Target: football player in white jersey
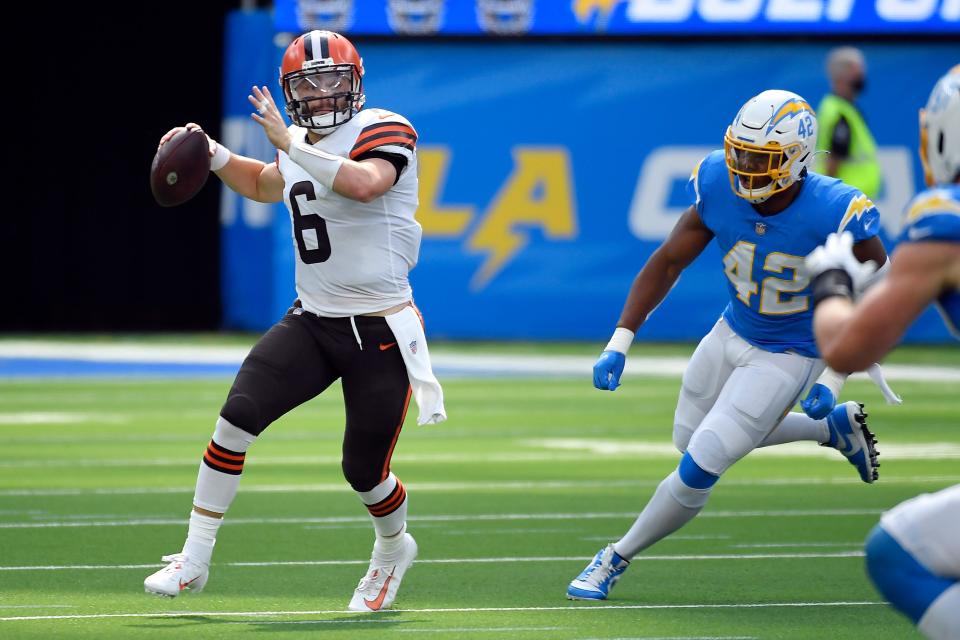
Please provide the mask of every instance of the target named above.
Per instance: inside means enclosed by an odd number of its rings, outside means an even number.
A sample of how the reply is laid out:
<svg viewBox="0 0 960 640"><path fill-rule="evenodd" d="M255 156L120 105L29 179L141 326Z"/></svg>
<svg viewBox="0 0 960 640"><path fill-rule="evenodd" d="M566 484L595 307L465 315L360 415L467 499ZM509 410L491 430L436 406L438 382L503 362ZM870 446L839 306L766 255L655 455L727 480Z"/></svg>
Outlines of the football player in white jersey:
<svg viewBox="0 0 960 640"><path fill-rule="evenodd" d="M258 112L252 115L278 150L276 161L269 163L237 155L210 139L211 169L228 187L246 197L263 202L285 202L292 218L298 298L288 313L261 338L244 361L225 402L200 467L187 538L181 553L163 558L171 564L145 579L146 591L173 597L185 589L199 591L207 582L212 551L223 516L236 494L247 450L263 430L276 419L341 379L346 413L342 466L344 475L372 517L375 539L370 563L347 608L357 611L374 611L391 607L404 574L417 555L417 544L406 530L407 498L402 482L390 471L390 461L412 395L420 407L420 424L445 420L441 388L432 373L420 317L414 306L407 273L417 262L422 229L413 216L418 203L416 132L404 117L386 110L364 109L363 62L353 45L342 34L313 30L294 39L284 54L279 76L292 126L287 126L267 87L254 87L249 100ZM179 128L163 136L164 144Z"/></svg>
<svg viewBox="0 0 960 640"><path fill-rule="evenodd" d="M849 237L833 235L807 258L808 270L813 278L814 330L823 356L830 365L852 371L859 370L890 352L919 314L933 302L949 327L960 340L960 64L937 82L921 115L920 153L929 187L910 202L889 275L854 304L852 299L860 281L872 271L853 259ZM887 511L866 540L867 571L880 592L928 637L937 639L960 638L960 484L933 493L920 495Z"/></svg>

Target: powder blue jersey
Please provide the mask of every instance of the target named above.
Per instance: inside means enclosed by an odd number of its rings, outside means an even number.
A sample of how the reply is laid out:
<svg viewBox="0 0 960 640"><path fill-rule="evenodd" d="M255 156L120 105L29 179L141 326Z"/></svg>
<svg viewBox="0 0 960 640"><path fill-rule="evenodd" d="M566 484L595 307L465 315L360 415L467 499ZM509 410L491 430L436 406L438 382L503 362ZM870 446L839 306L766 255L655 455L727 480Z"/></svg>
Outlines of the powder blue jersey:
<svg viewBox="0 0 960 640"><path fill-rule="evenodd" d="M952 185L927 190L916 196L907 208L906 221L899 238L899 242L945 242L960 243L960 186ZM956 338L960 339L960 291L954 290L943 293L937 300L936 304L947 326Z"/></svg>
<svg viewBox="0 0 960 640"><path fill-rule="evenodd" d="M723 313L723 318L740 337L757 347L772 352L792 352L811 357L819 357L813 333L809 280L801 270L806 255L825 242L830 233L847 230L853 233L855 244L877 235L880 217L873 203L858 190L838 180L811 172L804 180L796 198L786 209L775 215L762 216L750 203L733 192L722 150L714 151L703 159L691 176L687 189L704 224L712 231L723 254L723 265L731 300Z"/></svg>

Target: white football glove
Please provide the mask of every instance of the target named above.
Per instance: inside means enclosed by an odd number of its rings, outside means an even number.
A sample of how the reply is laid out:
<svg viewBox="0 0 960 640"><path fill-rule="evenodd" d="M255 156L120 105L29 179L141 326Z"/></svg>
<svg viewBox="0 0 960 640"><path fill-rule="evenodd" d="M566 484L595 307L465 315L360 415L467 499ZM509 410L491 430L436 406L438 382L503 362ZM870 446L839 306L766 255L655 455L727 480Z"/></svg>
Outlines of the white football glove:
<svg viewBox="0 0 960 640"><path fill-rule="evenodd" d="M805 258L805 268L810 279L814 279L821 274L829 270L840 269L846 272L851 278L854 290L858 294L862 291L877 268L876 262L872 260L862 263L853 254L853 236L848 230L840 234L832 233L828 236L824 245L818 247Z"/></svg>

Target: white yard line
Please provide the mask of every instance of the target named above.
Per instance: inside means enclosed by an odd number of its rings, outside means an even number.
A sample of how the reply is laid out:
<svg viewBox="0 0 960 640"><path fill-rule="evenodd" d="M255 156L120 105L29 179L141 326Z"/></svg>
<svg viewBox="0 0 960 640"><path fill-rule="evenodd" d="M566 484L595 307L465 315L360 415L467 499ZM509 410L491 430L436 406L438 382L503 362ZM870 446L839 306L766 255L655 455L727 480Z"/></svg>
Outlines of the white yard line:
<svg viewBox="0 0 960 640"><path fill-rule="evenodd" d="M570 520L636 518L637 512L609 512L587 513L502 514L452 515L432 515L410 516L410 522L446 522ZM136 519L101 520L67 520L40 522L10 522L0 523L0 529L40 529L102 527L183 526L186 521L182 518L142 518ZM823 510L766 510L744 511L707 510L699 514L698 518L791 517L830 517L875 516L881 513L882 509L827 509ZM275 518L226 518L223 526L290 524L297 525L369 523L369 516L343 516L339 517Z"/></svg>
<svg viewBox="0 0 960 640"><path fill-rule="evenodd" d="M630 636L628 637L600 638L586 638L577 640L759 640L754 636L657 636L653 637L649 636Z"/></svg>
<svg viewBox="0 0 960 640"><path fill-rule="evenodd" d="M507 464L523 462L594 462L598 460L677 459L680 455L671 443L656 441L615 440L568 438L555 438L523 441L521 445L542 450L527 452L495 452L468 454L438 453L405 454L400 460L405 463L454 464L476 463ZM184 456L173 458L148 458L126 459L104 458L23 459L0 461L0 469L53 468L111 468L174 467L195 466L199 464L199 456ZM945 460L960 459L960 442L934 442L930 443L882 443L882 460ZM838 454L830 448L817 446L814 442L795 442L753 450L750 454L751 458L797 458L828 459L835 458ZM311 455L307 456L252 456L247 466L292 465L340 465L340 455Z"/></svg>
<svg viewBox="0 0 960 640"><path fill-rule="evenodd" d="M653 637L649 636L630 636L628 637L602 638L586 638L577 640L759 640L754 636L657 636Z"/></svg>
<svg viewBox="0 0 960 640"><path fill-rule="evenodd" d="M733 544L729 545L730 548L745 549L765 549L788 548L824 548L847 547L859 548L863 546L863 541L853 542L804 542L782 543Z"/></svg>
<svg viewBox="0 0 960 640"><path fill-rule="evenodd" d="M0 425L62 424L97 423L120 424L131 421L127 418L115 414L105 413L47 412L5 412L0 414Z"/></svg>
<svg viewBox="0 0 960 640"><path fill-rule="evenodd" d="M213 365L239 365L250 350L249 346L216 346L137 343L133 344L86 343L33 340L0 340L0 357L101 362ZM458 353L454 351L435 350L432 356L434 366L441 375L444 371L466 375L544 375L589 376L595 360L595 356L585 356ZM960 368L948 367L884 364L884 375L891 381L903 380L941 382L960 382ZM628 359L624 374L666 377L680 377L688 361L687 357L647 357L636 355ZM863 373L854 376L868 379Z"/></svg>
<svg viewBox="0 0 960 640"><path fill-rule="evenodd" d="M406 489L416 492L484 492L509 490L530 491L550 490L628 488L647 488L657 486L661 480L618 480L548 481L511 481L443 482L405 483ZM129 487L97 488L5 489L0 491L0 497L38 497L116 495L144 495L193 494L196 487L184 485L177 487ZM242 493L353 493L345 482L327 483L268 485L243 485ZM863 482L853 475L833 478L771 478L762 480L762 486L810 486L833 485L859 485ZM952 484L960 482L960 476L883 476L883 485ZM724 479L723 487L757 487L760 481L753 479ZM25 512L9 512L0 510L0 515Z"/></svg>
<svg viewBox="0 0 960 640"><path fill-rule="evenodd" d="M467 613L563 611L573 612L619 610L717 609L786 608L842 607L884 605L886 602L866 601L836 601L830 602L739 603L733 604L684 604L610 605L576 605L545 607L498 607L452 608L389 609L383 613ZM321 615L341 615L353 613L342 609L330 610L247 611L199 611L177 612L81 614L75 615L0 617L0 621L57 620L74 619L143 618L172 618L197 616L220 617L263 617ZM379 615L360 612L352 615Z"/></svg>
<svg viewBox="0 0 960 640"><path fill-rule="evenodd" d="M632 561L681 561L816 559L859 558L864 556L862 550L827 553L710 554L680 555L638 555ZM416 564L491 564L559 562L584 562L591 558L584 556L550 556L544 557L524 556L519 557L465 558L417 559ZM145 564L93 565L43 565L21 566L0 566L0 571L52 571L149 569L164 565L160 563ZM313 560L291 561L235 562L216 563L218 567L237 567L320 566L368 565L370 559L356 560Z"/></svg>
<svg viewBox="0 0 960 640"><path fill-rule="evenodd" d="M449 632L468 633L518 632L539 631L557 631L566 629L567 627L550 626L552 627L475 627L471 628L465 627L433 628L415 628L399 627L393 631L400 632L431 633L445 633Z"/></svg>

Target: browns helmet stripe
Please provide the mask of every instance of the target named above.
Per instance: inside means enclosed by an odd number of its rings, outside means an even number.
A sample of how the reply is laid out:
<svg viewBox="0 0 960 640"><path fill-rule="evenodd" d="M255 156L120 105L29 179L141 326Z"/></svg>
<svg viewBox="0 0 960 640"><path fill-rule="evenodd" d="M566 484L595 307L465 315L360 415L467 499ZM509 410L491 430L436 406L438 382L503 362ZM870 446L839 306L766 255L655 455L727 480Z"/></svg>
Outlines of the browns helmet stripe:
<svg viewBox="0 0 960 640"><path fill-rule="evenodd" d="M318 36L320 47L320 55L318 59L325 59L330 58L329 43L327 35L325 35L325 32L318 32L319 38Z"/></svg>
<svg viewBox="0 0 960 640"><path fill-rule="evenodd" d="M313 60L313 52L312 31L303 36L303 43L305 54L305 60Z"/></svg>

